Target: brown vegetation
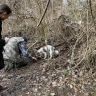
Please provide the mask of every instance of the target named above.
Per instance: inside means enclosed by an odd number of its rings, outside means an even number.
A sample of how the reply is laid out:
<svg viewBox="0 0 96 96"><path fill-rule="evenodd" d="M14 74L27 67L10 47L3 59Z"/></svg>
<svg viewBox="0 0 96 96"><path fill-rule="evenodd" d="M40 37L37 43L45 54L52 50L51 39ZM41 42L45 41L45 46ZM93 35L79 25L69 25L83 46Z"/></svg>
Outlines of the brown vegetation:
<svg viewBox="0 0 96 96"><path fill-rule="evenodd" d="M3 36L7 35L11 37L14 36L20 36L25 35L28 37L29 41L28 45L30 53L35 47L35 49L41 46L45 43L50 44L56 47L60 52L60 56L54 59L50 60L40 60L34 63L30 60L30 64L26 67L18 69L15 70L15 73L9 73L11 74L6 73L0 80L2 81L2 85L8 84L9 88L6 92L1 94L9 94L9 93L13 96L95 96L96 92L96 46L96 17L96 1L94 0L84 0L87 2L78 2L83 0L66 0L68 1L68 5L64 6L62 6L62 0L51 0L46 13L39 27L38 25L46 6L47 2L47 0L6 0L2 1L0 0L0 2L2 2L6 3L12 7L13 13L11 17L7 20L7 24L4 20ZM3 78L8 79L8 83L4 83ZM36 41L40 41L36 45L32 46ZM80 25L76 22L81 21L83 22ZM8 96L6 95L0 95L3 96Z"/></svg>

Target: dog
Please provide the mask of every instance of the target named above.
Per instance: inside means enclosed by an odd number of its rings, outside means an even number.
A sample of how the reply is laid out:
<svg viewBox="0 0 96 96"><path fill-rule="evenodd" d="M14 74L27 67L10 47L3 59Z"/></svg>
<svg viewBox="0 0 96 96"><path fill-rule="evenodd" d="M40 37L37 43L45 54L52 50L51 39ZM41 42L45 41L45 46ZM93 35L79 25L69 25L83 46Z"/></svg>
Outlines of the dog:
<svg viewBox="0 0 96 96"><path fill-rule="evenodd" d="M56 51L54 47L50 45L45 45L47 46L42 47L38 50L37 51L38 53L42 55L43 53L44 59L48 59L46 58L50 59L54 57L57 57L59 55L59 51L57 49Z"/></svg>

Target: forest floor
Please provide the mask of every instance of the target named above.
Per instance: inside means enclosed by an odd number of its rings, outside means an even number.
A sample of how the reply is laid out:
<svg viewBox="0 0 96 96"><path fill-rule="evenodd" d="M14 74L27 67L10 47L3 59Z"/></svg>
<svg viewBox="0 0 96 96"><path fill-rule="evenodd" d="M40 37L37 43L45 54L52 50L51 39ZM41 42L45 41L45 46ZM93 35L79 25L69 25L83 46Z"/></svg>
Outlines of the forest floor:
<svg viewBox="0 0 96 96"><path fill-rule="evenodd" d="M0 84L2 84L2 86L7 86L8 88L0 93L1 94L0 96L96 96L96 75L95 73L96 67L89 70L90 69L83 70L82 68L78 68L74 70L70 70L70 65L68 62L68 58L67 58L70 53L69 51L69 54L67 49L66 49L64 44L61 45L57 47L61 50L60 56L56 58L49 60L48 59L44 60L39 60L36 62L30 62L30 64L18 69L12 70L9 72L8 73L3 70L0 71ZM63 49L65 48L66 50Z"/></svg>
<svg viewBox="0 0 96 96"><path fill-rule="evenodd" d="M15 70L11 70L10 72L4 72L4 69L0 70L0 85L4 86L5 88L7 85L7 89L1 92L0 95L1 96L96 96L96 66L94 66L90 68L84 68L84 65L76 66L78 67L74 68L73 67L78 64L72 65L70 63L70 59L72 52L73 45L75 44L76 40L73 38L74 36L73 34L73 37L68 41L70 42L67 42L61 37L58 38L58 40L53 41L50 38L52 46L53 45L59 45L55 47L60 51L60 55L56 58L50 59L51 60L45 59L37 60L37 62L33 62L30 60L29 64L20 68L16 68ZM65 36L65 37L70 35L70 33L72 33L72 28L71 30L68 24L63 25L65 26L62 25L63 31L64 31L62 34L65 32L69 34ZM78 53L81 45L85 42L83 41L79 43L76 50L74 50ZM61 20L62 24L64 23L62 19ZM63 27L66 27L65 30ZM75 31L73 29L73 31L74 33ZM75 57L77 57L76 54ZM79 58L74 58L77 59ZM61 28L61 25L60 26ZM76 35L75 33L74 34Z"/></svg>

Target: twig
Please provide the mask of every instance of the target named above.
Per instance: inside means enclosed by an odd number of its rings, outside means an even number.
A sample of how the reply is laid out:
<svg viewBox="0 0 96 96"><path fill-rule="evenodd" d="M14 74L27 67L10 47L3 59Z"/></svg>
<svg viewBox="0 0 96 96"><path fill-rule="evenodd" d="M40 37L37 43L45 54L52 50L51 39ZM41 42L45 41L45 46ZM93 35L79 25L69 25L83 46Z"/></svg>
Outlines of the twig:
<svg viewBox="0 0 96 96"><path fill-rule="evenodd" d="M92 7L92 3L91 0L89 0L89 5L91 16L92 16L92 20L94 24L95 29L96 31L96 26L95 19L93 15Z"/></svg>
<svg viewBox="0 0 96 96"><path fill-rule="evenodd" d="M83 34L80 34L82 35L78 37L76 41L74 46L73 47L71 57L72 62L73 62L75 49L78 42L83 36Z"/></svg>
<svg viewBox="0 0 96 96"><path fill-rule="evenodd" d="M30 46L27 50L27 51L37 43L38 41L35 42L35 43Z"/></svg>
<svg viewBox="0 0 96 96"><path fill-rule="evenodd" d="M47 5L46 5L44 13L43 13L41 18L40 19L39 23L36 25L39 26L40 25L45 15L45 14L47 11L50 1L51 0L48 0Z"/></svg>

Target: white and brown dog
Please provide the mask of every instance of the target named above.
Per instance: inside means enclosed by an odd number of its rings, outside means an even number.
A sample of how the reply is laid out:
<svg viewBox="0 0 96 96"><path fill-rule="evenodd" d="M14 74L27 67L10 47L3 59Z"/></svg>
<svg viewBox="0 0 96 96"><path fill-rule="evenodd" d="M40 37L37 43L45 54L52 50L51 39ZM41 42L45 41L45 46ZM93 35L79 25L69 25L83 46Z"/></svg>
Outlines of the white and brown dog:
<svg viewBox="0 0 96 96"><path fill-rule="evenodd" d="M44 59L48 59L46 58L50 59L54 57L57 57L59 55L59 51L57 49L56 51L54 47L50 45L46 45L46 46L40 48L37 52L41 54L43 54L44 58Z"/></svg>

